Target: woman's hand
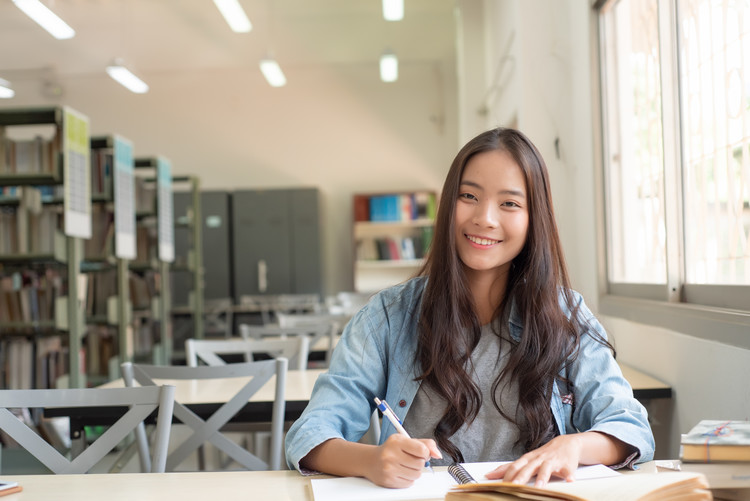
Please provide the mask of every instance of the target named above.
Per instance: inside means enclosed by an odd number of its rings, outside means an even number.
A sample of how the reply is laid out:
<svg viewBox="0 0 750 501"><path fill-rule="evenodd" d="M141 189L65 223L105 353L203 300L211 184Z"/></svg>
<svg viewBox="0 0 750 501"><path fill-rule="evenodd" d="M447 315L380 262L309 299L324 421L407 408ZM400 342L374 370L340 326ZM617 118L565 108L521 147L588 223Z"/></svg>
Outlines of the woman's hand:
<svg viewBox="0 0 750 501"><path fill-rule="evenodd" d="M629 446L614 437L598 432L584 432L575 434L561 435L556 437L538 449L528 452L515 461L501 466L486 475L488 479L503 479L503 481L526 484L536 475L535 486L542 487L548 483L552 476L568 481L573 481L576 470L580 464L596 464L600 463L608 465L615 464L622 461L627 455Z"/></svg>
<svg viewBox="0 0 750 501"><path fill-rule="evenodd" d="M535 486L542 487L554 476L569 481L574 480L574 474L579 464L582 445L579 434L558 436L539 448L523 455L518 460L501 466L486 475L488 479L503 479L503 481L526 484L536 475Z"/></svg>
<svg viewBox="0 0 750 501"><path fill-rule="evenodd" d="M402 488L412 485L414 481L420 477L427 461L431 458L441 458L442 456L434 440L430 439L412 439L399 434L393 434L381 445L376 448L365 476L374 483L383 487Z"/></svg>

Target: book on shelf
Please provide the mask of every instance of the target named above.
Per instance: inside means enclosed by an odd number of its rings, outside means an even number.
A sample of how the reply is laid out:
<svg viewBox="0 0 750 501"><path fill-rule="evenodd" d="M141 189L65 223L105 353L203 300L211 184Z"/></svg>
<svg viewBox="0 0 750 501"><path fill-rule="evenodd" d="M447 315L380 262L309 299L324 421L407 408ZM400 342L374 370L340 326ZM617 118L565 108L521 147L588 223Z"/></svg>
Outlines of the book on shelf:
<svg viewBox="0 0 750 501"><path fill-rule="evenodd" d="M426 191L416 191L418 192L372 195L355 195L354 202L354 222L368 221L373 222L402 222L423 219L433 219L436 211L436 199L434 193Z"/></svg>
<svg viewBox="0 0 750 501"><path fill-rule="evenodd" d="M711 462L732 461L750 462L750 421L728 420L702 420L687 433L681 436L680 453L680 458L684 462L702 462L707 463Z"/></svg>
<svg viewBox="0 0 750 501"><path fill-rule="evenodd" d="M56 142L39 136L29 139L12 139L5 137L1 138L3 152L0 156L0 174L38 174L53 173L55 165Z"/></svg>

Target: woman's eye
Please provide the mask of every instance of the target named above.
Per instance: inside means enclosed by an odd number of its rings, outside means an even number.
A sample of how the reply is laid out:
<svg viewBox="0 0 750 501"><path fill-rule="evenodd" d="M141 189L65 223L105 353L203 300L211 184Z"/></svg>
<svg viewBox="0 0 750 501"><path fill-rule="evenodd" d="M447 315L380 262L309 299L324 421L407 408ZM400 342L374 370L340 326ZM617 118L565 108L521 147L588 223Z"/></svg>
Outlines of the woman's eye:
<svg viewBox="0 0 750 501"><path fill-rule="evenodd" d="M469 193L462 193L459 195L459 199L460 198L468 200L476 200L476 197L473 195Z"/></svg>
<svg viewBox="0 0 750 501"><path fill-rule="evenodd" d="M520 207L520 205L514 201L506 201L502 203L501 202L501 206L506 207Z"/></svg>

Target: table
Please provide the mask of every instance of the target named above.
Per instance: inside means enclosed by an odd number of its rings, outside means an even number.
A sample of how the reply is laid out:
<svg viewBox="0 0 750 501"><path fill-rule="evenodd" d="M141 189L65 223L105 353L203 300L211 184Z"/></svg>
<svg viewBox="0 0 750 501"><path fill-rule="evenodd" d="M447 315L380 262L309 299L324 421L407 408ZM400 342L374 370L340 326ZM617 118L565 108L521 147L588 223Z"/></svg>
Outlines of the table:
<svg viewBox="0 0 750 501"><path fill-rule="evenodd" d="M206 472L172 473L93 474L75 475L20 475L13 477L0 477L0 479L17 481L23 488L22 492L4 497L4 501L75 501L105 499L109 501L162 501L166 499L184 501L204 501L208 499L235 500L314 501L309 478L332 478L328 476L305 477L294 471L276 471ZM651 462L643 465L637 472L653 472L657 470Z"/></svg>
<svg viewBox="0 0 750 501"><path fill-rule="evenodd" d="M188 407L199 416L206 418L213 414L227 399L232 397L247 382L247 378L233 378L225 380L193 380L187 381L165 380L160 382L176 386L175 399ZM309 401L315 381L326 369L309 369L305 371L289 370L287 376L285 421L294 421L299 417ZM110 425L123 412L116 408L91 408L86 410L61 408L45 410L45 416L69 416L71 435L73 439L81 437L85 425ZM636 398L647 401L656 398L671 398L672 391L670 386L647 375L621 362L620 366L625 377L631 384ZM247 406L233 418L231 422L269 422L271 414L275 380L275 375L250 400ZM123 387L123 381L119 379L100 386L104 388Z"/></svg>
<svg viewBox="0 0 750 501"><path fill-rule="evenodd" d="M157 380L157 382L176 386L175 400L181 403L204 419L208 418L229 399L233 397L247 382L249 378L240 377L217 380ZM110 425L123 414L123 409L115 407L104 407L100 408L67 408L45 409L45 417L65 416L70 418L70 433L73 440L84 439L84 427L92 425ZM308 403L313 387L319 375L326 371L322 369L310 369L305 371L289 370L287 374L285 422L297 420ZM267 422L271 420L272 406L274 397L275 375L258 392L251 397L247 405L232 418L231 422L252 423ZM100 388L116 388L125 386L123 380L118 379L100 386Z"/></svg>
<svg viewBox="0 0 750 501"><path fill-rule="evenodd" d="M671 386L648 375L624 363L619 363L622 372L624 377L631 385L635 398L642 400L647 400L657 398L672 398L672 392Z"/></svg>

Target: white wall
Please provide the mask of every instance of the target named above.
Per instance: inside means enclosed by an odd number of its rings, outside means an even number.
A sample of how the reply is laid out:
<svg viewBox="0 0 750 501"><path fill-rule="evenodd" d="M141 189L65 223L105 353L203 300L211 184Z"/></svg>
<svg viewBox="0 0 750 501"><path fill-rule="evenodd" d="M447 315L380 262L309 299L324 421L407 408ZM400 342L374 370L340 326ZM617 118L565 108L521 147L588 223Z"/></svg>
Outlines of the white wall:
<svg viewBox="0 0 750 501"><path fill-rule="evenodd" d="M324 276L326 293L353 288L351 199L354 192L420 189L439 190L456 149L455 69L424 62L402 62L398 82L390 84L380 82L376 66L342 66L329 71L318 68L285 68L289 84L276 90L267 85L253 66L246 71L219 70L197 73L164 73L147 75L151 90L145 95L131 94L103 74L60 81L66 93L59 99L44 99L36 81L14 82L17 96L2 107L66 104L89 116L92 135L117 133L133 141L136 158L160 154L172 160L174 175L199 175L203 189L236 189L313 186L322 190Z"/></svg>
<svg viewBox="0 0 750 501"><path fill-rule="evenodd" d="M596 313L599 293L597 270L597 215L593 117L596 96L592 85L591 58L596 56L595 18L589 0L485 0L484 7L487 19L484 24L486 64L493 69L504 55L511 29L515 32L510 52L514 64L509 82L504 82L502 94L493 99L486 126L509 125L517 119L518 127L532 139L546 160L550 173L556 214L573 284L585 297L588 304ZM673 407L655 405L655 424L666 429L666 440L658 442L657 454L662 457L677 457L680 433L688 431L699 419L750 419L750 390L745 382L750 381L750 351L700 339L685 334L599 315L615 344L619 359L671 385L674 390ZM488 90L493 83L490 68L481 75L461 74L460 79L482 78ZM462 108L459 113L474 116L474 107ZM559 158L553 145L559 138Z"/></svg>

